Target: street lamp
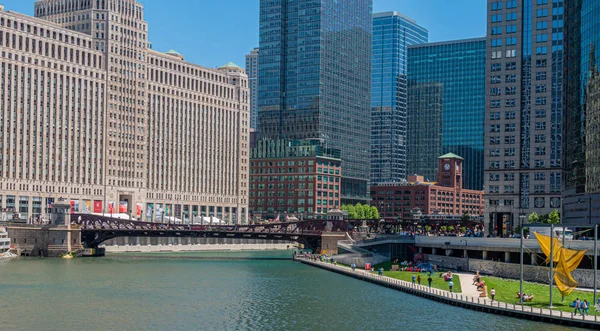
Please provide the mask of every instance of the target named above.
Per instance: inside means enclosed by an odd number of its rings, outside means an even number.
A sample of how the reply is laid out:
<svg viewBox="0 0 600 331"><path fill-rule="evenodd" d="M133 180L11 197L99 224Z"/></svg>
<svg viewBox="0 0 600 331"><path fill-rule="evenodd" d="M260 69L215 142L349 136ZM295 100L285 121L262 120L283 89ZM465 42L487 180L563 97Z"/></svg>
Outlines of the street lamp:
<svg viewBox="0 0 600 331"><path fill-rule="evenodd" d="M464 242L465 243L464 258L468 259L467 260L467 270L465 271L469 272L470 270L469 265L468 248L467 250L468 244L468 243L467 239L461 239L460 242Z"/></svg>

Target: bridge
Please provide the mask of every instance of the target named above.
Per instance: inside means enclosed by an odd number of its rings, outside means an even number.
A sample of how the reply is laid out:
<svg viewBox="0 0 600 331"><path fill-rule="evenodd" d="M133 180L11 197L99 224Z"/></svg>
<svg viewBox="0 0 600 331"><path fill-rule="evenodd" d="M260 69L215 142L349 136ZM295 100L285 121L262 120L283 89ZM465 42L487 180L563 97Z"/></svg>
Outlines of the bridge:
<svg viewBox="0 0 600 331"><path fill-rule="evenodd" d="M87 248L96 248L104 241L119 237L182 237L227 238L234 238L295 241L316 252L322 252L322 238L337 234L342 236L352 228L348 221L340 220L311 220L303 221L254 225L225 225L153 223L119 219L89 214L71 214L70 219L71 227L81 230L81 244Z"/></svg>

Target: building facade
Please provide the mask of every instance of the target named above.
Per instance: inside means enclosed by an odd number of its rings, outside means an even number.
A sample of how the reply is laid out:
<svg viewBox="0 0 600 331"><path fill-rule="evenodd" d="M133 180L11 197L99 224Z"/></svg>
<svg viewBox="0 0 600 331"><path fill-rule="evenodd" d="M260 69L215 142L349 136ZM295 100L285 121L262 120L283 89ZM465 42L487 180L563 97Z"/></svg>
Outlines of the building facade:
<svg viewBox="0 0 600 331"><path fill-rule="evenodd" d="M255 130L257 130L258 118L258 102L257 104L258 96L258 57L259 49L260 48L256 47L247 54L245 58L246 63L245 67L248 77L250 92L250 127Z"/></svg>
<svg viewBox="0 0 600 331"><path fill-rule="evenodd" d="M259 134L261 138L294 140L311 138L322 139L329 147L341 149L344 172L342 184L342 197L346 202L368 201L370 130L370 112L369 103L371 63L372 0L350 0L346 1L322 0L301 0L297 1L273 0L260 0L260 39L258 93Z"/></svg>
<svg viewBox="0 0 600 331"><path fill-rule="evenodd" d="M565 15L564 20L565 72L563 83L563 102L565 111L563 115L563 146L564 182L563 197L564 222L568 223L591 224L600 224L600 76L597 62L600 57L600 3L593 1L576 1L565 1Z"/></svg>
<svg viewBox="0 0 600 331"><path fill-rule="evenodd" d="M413 20L395 11L394 12L373 13L372 75L371 106L371 183L398 182L406 179L407 169L407 68L408 46L428 42L428 31Z"/></svg>
<svg viewBox="0 0 600 331"><path fill-rule="evenodd" d="M449 153L438 158L439 170L437 176L437 183L426 181L424 177L419 175L408 176L408 180L402 183L391 183L371 187L371 205L377 206L381 217L386 219L409 220L424 218L435 219L462 219L465 215L472 219L478 219L483 215L484 205L483 191L463 189L462 185L463 167L463 159L456 155Z"/></svg>
<svg viewBox="0 0 600 331"><path fill-rule="evenodd" d="M408 138L408 166L409 174L417 173L429 178L434 178L437 171L438 162L433 162L438 155L453 152L465 157L463 183L463 187L475 190L483 190L484 163L485 82L486 44L485 37L470 39L415 45L408 47Z"/></svg>
<svg viewBox="0 0 600 331"><path fill-rule="evenodd" d="M317 140L295 140L278 139L272 140L264 139L257 142L256 146L251 149L249 194L250 198L250 215L254 220L267 219L278 219L283 220L292 217L303 219L325 218L327 211L331 209L339 209L341 205L342 162L339 149L326 148L324 144Z"/></svg>
<svg viewBox="0 0 600 331"><path fill-rule="evenodd" d="M0 10L0 42L2 73L0 80L0 172L1 206L13 210L1 216L8 219L18 212L20 218L31 220L43 217L48 206L60 197L71 200L74 212L121 213L148 220L164 215L189 221L193 216L210 213L232 222L246 222L247 197L249 93L247 77L241 68L228 66L217 69L208 69L185 62L182 56L173 51L164 54L150 50L142 5L134 0L85 1L43 0L35 3L35 17Z"/></svg>
<svg viewBox="0 0 600 331"><path fill-rule="evenodd" d="M564 0L512 0L508 1L488 0L488 27L487 42L486 87L485 154L486 229L499 228L508 223L510 228L518 225L519 217L534 212L545 214L561 209L562 141L562 95Z"/></svg>

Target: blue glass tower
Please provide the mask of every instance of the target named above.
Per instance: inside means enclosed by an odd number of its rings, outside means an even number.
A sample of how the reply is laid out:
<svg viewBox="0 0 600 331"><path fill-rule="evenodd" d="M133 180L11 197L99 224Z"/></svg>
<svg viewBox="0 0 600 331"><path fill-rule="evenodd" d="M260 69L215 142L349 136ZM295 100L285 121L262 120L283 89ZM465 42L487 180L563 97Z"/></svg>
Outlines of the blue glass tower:
<svg viewBox="0 0 600 331"><path fill-rule="evenodd" d="M407 95L406 62L408 46L428 42L428 31L413 20L395 11L389 12L377 13L373 15L372 77L371 116L371 184L402 181L406 179L406 145L407 125L406 121L407 107Z"/></svg>
<svg viewBox="0 0 600 331"><path fill-rule="evenodd" d="M261 138L307 139L321 139L326 146L340 149L342 153L342 202L368 201L370 113L369 103L371 62L372 0L260 0L260 31L258 89L259 125Z"/></svg>
<svg viewBox="0 0 600 331"><path fill-rule="evenodd" d="M408 118L408 169L410 174L417 173L433 179L437 172L438 162L437 157L443 154L452 153L459 155L465 159L463 167L463 187L467 189L481 190L483 186L484 168L485 79L486 45L486 38L471 39L415 45L408 48L408 81L409 91ZM428 138L436 136L442 138L437 141Z"/></svg>
<svg viewBox="0 0 600 331"><path fill-rule="evenodd" d="M565 180L562 192L564 214L563 223L600 224L600 75L598 65L600 57L600 1L569 0L564 2L564 48L565 56L563 82L563 110L563 162L565 170L564 176Z"/></svg>

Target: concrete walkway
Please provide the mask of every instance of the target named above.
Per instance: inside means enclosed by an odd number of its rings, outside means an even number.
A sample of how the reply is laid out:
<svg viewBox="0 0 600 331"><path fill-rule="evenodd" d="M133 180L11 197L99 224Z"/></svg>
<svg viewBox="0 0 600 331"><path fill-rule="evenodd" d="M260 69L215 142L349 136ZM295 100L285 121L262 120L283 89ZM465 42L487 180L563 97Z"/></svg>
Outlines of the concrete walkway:
<svg viewBox="0 0 600 331"><path fill-rule="evenodd" d="M479 297L481 292L478 292L475 285L471 285L473 284L473 278L476 274L468 273L461 273L453 272L453 274L459 276L460 281L462 290L462 294L467 296L474 297ZM488 291L490 290L489 288Z"/></svg>

